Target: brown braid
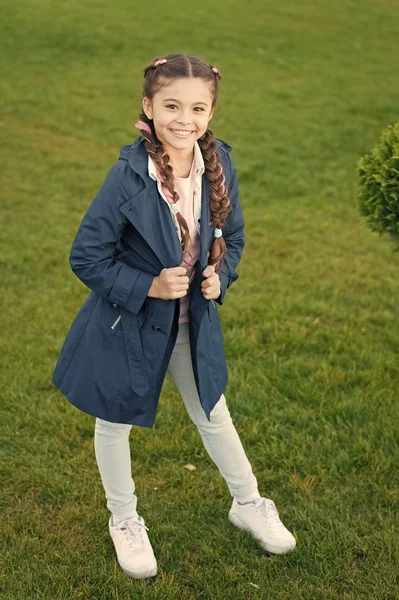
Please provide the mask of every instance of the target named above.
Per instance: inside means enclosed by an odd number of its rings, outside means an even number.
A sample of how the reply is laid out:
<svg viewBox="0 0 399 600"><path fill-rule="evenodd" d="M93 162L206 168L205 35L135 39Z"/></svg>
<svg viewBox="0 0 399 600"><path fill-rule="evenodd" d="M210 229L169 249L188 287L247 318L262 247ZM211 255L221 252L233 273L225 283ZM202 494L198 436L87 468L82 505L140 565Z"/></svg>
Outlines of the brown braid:
<svg viewBox="0 0 399 600"><path fill-rule="evenodd" d="M214 136L212 131L209 128L202 137L198 141L204 159L206 175L209 183L210 193L210 208L212 215L211 224L216 227L222 228L228 215L232 210L226 187L223 183L224 177L224 170L217 151ZM214 239L213 244L218 245L219 256L215 258L210 258L208 264L215 266L215 270L219 270L223 257L227 251L227 247L223 236Z"/></svg>
<svg viewBox="0 0 399 600"><path fill-rule="evenodd" d="M157 59L144 69L144 76L143 97L151 98L171 79L175 77L198 77L210 83L213 101L212 108L215 106L219 89L220 74L213 71L211 65L199 57L180 54L166 55L167 62L153 66ZM232 210L227 193L227 187L225 183L224 170L217 151L213 132L208 129L198 141L204 160L205 172L209 186L209 203L212 216L211 223L214 227L222 228L228 215ZM140 115L140 120L147 124L151 130L151 134L141 129L146 149L157 166L162 183L169 193L172 202L177 202L179 197L174 187L174 180L173 169L169 162L169 158L156 134L152 119L147 118L143 110ZM222 235L221 236L213 239L210 256L208 258L208 264L213 265L218 273L228 248ZM191 240L187 223L180 211L175 214L181 230L184 263L191 246Z"/></svg>

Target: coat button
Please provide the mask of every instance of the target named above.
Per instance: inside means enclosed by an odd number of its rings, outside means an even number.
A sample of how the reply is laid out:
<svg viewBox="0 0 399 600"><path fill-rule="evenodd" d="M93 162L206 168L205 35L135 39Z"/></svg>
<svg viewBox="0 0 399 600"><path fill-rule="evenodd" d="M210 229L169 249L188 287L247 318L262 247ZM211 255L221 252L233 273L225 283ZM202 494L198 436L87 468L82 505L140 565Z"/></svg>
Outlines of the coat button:
<svg viewBox="0 0 399 600"><path fill-rule="evenodd" d="M119 305L117 303L113 303L112 305L113 307L117 307Z"/></svg>
<svg viewBox="0 0 399 600"><path fill-rule="evenodd" d="M152 328L155 332L156 331L160 329L160 326L158 325L153 325Z"/></svg>

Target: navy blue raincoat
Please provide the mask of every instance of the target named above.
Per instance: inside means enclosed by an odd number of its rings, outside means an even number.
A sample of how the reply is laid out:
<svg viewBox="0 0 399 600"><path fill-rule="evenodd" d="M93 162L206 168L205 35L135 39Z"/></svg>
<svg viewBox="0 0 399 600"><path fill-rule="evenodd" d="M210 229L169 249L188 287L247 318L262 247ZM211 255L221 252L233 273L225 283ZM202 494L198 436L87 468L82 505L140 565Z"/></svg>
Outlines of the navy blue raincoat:
<svg viewBox="0 0 399 600"><path fill-rule="evenodd" d="M80 410L108 421L152 428L154 423L160 394L178 332L179 299L166 300L147 296L155 276L159 275L162 269L181 266L183 253L170 210L158 191L157 184L148 174L148 156L143 139L140 135L133 144L122 147L119 159L111 169L83 218L72 245L69 261L73 272L91 291L81 307L70 328L61 350L52 378L53 384ZM195 265L195 275L189 290L189 335L193 370L200 401L207 418L224 391L228 378L220 319L215 302L205 299L201 291L202 273L208 262L208 253L213 240L214 227L210 226L209 186L204 172L202 179L200 234L200 256ZM226 261L220 272L221 293L216 302L222 306L227 288L239 277L236 268L240 260L245 242L243 231L244 223L239 197L236 170L230 155L231 146L216 138L216 147L224 168L232 210L222 229L227 248Z"/></svg>

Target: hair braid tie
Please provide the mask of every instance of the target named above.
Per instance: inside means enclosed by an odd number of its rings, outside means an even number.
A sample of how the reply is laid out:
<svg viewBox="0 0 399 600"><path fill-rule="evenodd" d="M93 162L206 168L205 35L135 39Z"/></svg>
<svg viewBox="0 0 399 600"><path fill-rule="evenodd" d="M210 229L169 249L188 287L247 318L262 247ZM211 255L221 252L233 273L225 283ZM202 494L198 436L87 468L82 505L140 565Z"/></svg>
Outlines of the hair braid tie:
<svg viewBox="0 0 399 600"><path fill-rule="evenodd" d="M141 120L140 120L135 123L135 127L136 127L141 130L143 130L152 135L152 131L149 125L143 121Z"/></svg>

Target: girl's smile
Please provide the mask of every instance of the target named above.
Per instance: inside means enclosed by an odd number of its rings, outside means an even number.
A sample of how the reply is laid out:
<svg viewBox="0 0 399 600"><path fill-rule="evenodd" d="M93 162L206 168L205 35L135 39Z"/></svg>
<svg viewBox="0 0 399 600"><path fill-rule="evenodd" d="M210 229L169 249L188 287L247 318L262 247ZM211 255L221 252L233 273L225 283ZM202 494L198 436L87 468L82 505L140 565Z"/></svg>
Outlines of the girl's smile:
<svg viewBox="0 0 399 600"><path fill-rule="evenodd" d="M171 132L178 137L183 138L187 138L191 136L194 132L193 130L189 131L183 130L174 129L170 129Z"/></svg>

